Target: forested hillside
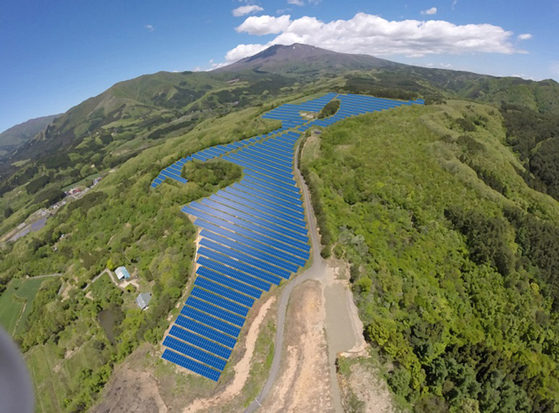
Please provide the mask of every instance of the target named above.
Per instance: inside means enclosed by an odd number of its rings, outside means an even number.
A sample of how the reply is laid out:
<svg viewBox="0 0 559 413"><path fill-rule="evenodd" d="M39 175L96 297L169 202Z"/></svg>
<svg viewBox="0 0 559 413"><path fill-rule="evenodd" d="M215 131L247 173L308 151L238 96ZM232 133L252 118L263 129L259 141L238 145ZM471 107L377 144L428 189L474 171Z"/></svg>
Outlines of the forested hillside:
<svg viewBox="0 0 559 413"><path fill-rule="evenodd" d="M559 323L559 280L556 275L559 255L559 204L552 198L529 188L522 178L527 172L515 153L507 145L507 133L502 116L496 108L467 102L450 101L441 105L405 108L345 121L326 130L320 138L310 137L303 152L302 168L312 190L326 256L332 254L351 263L351 283L365 328L366 338L379 350L387 368L387 382L403 403L412 405L417 412L554 412L559 405Z"/></svg>
<svg viewBox="0 0 559 413"><path fill-rule="evenodd" d="M40 232L7 244L0 251L0 294L16 285L14 279L61 273L60 277L47 278L34 298L33 309L14 337L24 352L36 388L37 404L43 412L72 412L85 411L96 401L97 395L109 378L114 366L128 355L141 343L159 343L168 327L167 318L184 292L184 288L190 276L193 257L195 228L180 210L181 205L208 195L240 178L240 168L224 162L192 163L184 171L189 180L187 186L167 182L155 192L149 186L161 169L185 154L216 144L229 142L267 132L276 127L275 123L255 119L259 108L240 111L228 116L203 122L189 133L170 140L164 145L146 150L103 180L97 187L82 198L66 205ZM124 288L117 287L106 273L97 278L106 268L112 270L123 264L137 277L139 288L131 284ZM153 297L148 310L142 312L134 302L139 292L152 292ZM109 334L98 322L100 312L110 312L113 324Z"/></svg>

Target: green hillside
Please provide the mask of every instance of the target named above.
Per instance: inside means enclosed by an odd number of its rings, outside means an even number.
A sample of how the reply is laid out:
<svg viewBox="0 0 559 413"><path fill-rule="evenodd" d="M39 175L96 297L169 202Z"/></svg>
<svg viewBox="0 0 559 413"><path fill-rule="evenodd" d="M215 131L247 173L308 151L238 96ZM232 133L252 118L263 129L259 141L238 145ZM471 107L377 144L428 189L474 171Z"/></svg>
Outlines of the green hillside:
<svg viewBox="0 0 559 413"><path fill-rule="evenodd" d="M558 322L559 292L555 268L559 263L559 205L554 199L529 188L521 176L523 165L507 145L502 116L495 108L467 102L450 101L442 105L404 108L345 121L326 130L320 139L310 137L303 152L302 169L311 185L326 256L333 254L350 262L352 287L365 327L366 337L380 352L383 361L391 366L386 374L389 385L404 404L412 405L420 412L470 411L491 412L553 412L559 405L559 326Z"/></svg>
<svg viewBox="0 0 559 413"><path fill-rule="evenodd" d="M34 137L39 132L45 128L49 124L59 115L52 115L29 120L20 124L14 126L0 133L0 157L4 156L13 151Z"/></svg>
<svg viewBox="0 0 559 413"><path fill-rule="evenodd" d="M25 353L42 411L82 412L93 406L114 368L142 343L151 351L160 340L191 276L195 229L178 207L207 195L239 177L240 171L226 163L192 164L184 170L191 182L181 186L168 181L155 191L148 187L160 170L183 156L214 145L250 137L279 128L279 121L262 120L260 114L278 105L333 91L404 99L427 98L428 106L406 107L347 120L325 130L321 138L308 138L303 155L302 169L311 188L324 246L322 255L342 258L351 264L352 286L373 352L367 362L382 362L388 383L403 407L423 412L549 412L558 411L559 303L559 132L559 85L553 81L536 82L390 64L364 58L345 60L337 54L325 60L320 56L307 63L290 55L276 73L271 63L262 70L168 73L162 72L119 83L105 92L74 107L0 163L0 236L17 226L36 209L49 206L66 189L100 175L104 179L86 195L58 209L42 230L0 247L0 301L12 300L13 288L27 276L61 273L61 277L47 279L24 297L34 301L13 336ZM123 265L138 276L138 286L117 287L106 274L91 283L103 270ZM138 292L154 292L148 311L139 311L133 302ZM114 320L111 341L97 319L100 311L108 311ZM2 310L1 318L12 327L21 301L13 311ZM189 377L188 385L197 390L208 388L203 378Z"/></svg>

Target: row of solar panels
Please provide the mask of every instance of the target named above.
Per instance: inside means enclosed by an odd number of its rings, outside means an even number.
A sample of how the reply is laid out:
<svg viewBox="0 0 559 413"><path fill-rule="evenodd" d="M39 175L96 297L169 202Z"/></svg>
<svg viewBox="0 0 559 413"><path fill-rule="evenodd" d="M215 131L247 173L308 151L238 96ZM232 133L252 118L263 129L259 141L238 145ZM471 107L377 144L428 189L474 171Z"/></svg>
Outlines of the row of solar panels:
<svg viewBox="0 0 559 413"><path fill-rule="evenodd" d="M350 94L346 95L338 95L337 97L340 101L341 105L337 112L333 115L327 118L314 120L301 129L303 131L313 126L319 126L326 127L346 118L353 116L357 116L362 114L391 109L402 105L423 104L424 100L408 101L398 101L367 96L353 95Z"/></svg>
<svg viewBox="0 0 559 413"><path fill-rule="evenodd" d="M188 162L195 159L204 162L243 147L244 146L260 141L274 135L275 134L285 130L284 126L281 128L264 135L246 139L228 144L224 144L211 147L205 149L185 158L182 158L174 163L163 169L154 180L151 185L152 188L156 188L166 179L174 180L180 183L187 183L187 180L181 176L181 172L184 165Z"/></svg>
<svg viewBox="0 0 559 413"><path fill-rule="evenodd" d="M307 124L307 127L303 127L299 130L304 131L309 128L308 121L301 117L300 112L309 111L319 112L324 105L333 98L336 97L342 102L340 108L335 115L325 120L316 120L311 124L325 127L348 117L392 108L397 106L406 105L411 105L412 103L423 104L424 100L408 101L397 101L389 99L348 94L344 95L338 95L331 93L322 98L316 99L305 104L295 105L284 105L265 114L262 118L277 119L282 120L283 124L290 127L295 127Z"/></svg>
<svg viewBox="0 0 559 413"><path fill-rule="evenodd" d="M196 263L198 267L194 287L178 319L163 343L167 348L162 357L211 379L217 380L226 363L249 309L264 291L286 279L308 260L310 249L300 190L296 187L293 172L293 158L294 146L299 137L299 133L289 132L273 137L269 137L247 145L232 153L226 154L223 158L244 167L245 176L241 181L207 198L186 205L182 211L196 218L195 224L202 228Z"/></svg>
<svg viewBox="0 0 559 413"><path fill-rule="evenodd" d="M193 155L194 159L213 156L220 156L243 167L245 178L207 198L189 204L182 209L195 218L195 224L202 229L196 261L197 268L194 286L180 314L165 340L163 358L213 380L218 380L230 356L250 308L262 293L286 279L309 259L310 250L300 190L295 184L293 173L294 146L301 133L320 121L295 120L293 114L306 110L318 111L337 94L332 94L298 105L284 105L273 110L283 122L282 128L275 131L276 135L267 135L240 142L228 152L219 153L214 150L205 150L199 158ZM373 100L369 98L362 100L354 95L343 95L339 116L322 120L326 122L356 113ZM395 101L385 100L375 103L378 110L403 104ZM280 133L281 131L298 125L298 132Z"/></svg>

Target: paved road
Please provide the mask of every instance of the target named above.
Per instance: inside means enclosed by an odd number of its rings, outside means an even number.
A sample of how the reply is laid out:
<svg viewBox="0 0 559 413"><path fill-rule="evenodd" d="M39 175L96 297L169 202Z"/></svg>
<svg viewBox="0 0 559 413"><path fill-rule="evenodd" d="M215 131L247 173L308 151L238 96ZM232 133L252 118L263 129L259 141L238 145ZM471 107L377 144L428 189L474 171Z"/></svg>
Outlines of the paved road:
<svg viewBox="0 0 559 413"><path fill-rule="evenodd" d="M251 413L257 410L270 391L275 381L280 370L283 346L284 331L287 306L290 296L294 288L304 282L310 279L318 279L325 274L327 265L320 255L321 246L319 240L315 218L310 199L310 195L305 182L299 170L297 160L294 169L301 183L307 218L310 228L311 241L313 253L313 262L310 268L288 283L279 298L278 312L276 326L275 350L271 368L268 378L261 392L257 397L245 411L245 413ZM336 380L332 385L333 397L337 411L342 411L341 402L339 395L339 388ZM296 153L300 150L298 146Z"/></svg>

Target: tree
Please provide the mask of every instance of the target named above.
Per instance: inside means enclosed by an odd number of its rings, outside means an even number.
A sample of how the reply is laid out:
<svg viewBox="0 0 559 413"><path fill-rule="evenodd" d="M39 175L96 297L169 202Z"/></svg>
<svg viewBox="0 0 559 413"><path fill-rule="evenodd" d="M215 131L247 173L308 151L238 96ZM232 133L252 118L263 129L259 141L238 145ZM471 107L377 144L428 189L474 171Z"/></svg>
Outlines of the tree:
<svg viewBox="0 0 559 413"><path fill-rule="evenodd" d="M8 206L4 210L4 216L5 218L9 218L13 213L14 212L12 208Z"/></svg>

